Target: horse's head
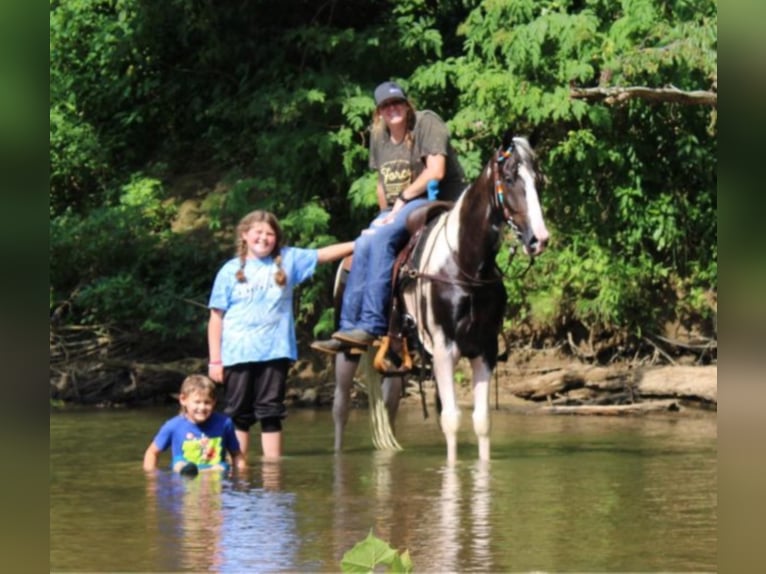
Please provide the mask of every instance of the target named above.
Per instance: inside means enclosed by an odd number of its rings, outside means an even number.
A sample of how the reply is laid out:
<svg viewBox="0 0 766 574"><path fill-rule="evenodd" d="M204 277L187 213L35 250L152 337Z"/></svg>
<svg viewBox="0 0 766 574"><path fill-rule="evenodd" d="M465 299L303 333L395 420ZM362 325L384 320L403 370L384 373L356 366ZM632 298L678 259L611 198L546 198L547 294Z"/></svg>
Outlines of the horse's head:
<svg viewBox="0 0 766 574"><path fill-rule="evenodd" d="M495 176L495 191L498 204L502 209L504 218L522 244L526 253L533 257L541 253L545 248L549 235L544 220L537 190L537 183L540 178L536 168L536 158L531 146L526 138L505 135L503 145L498 151L494 160L493 172Z"/></svg>

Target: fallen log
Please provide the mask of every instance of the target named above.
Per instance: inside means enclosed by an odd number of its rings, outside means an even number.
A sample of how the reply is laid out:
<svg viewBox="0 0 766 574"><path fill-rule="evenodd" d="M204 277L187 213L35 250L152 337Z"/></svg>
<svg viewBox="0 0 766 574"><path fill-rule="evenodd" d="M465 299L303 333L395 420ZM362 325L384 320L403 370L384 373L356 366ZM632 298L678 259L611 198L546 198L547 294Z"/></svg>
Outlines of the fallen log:
<svg viewBox="0 0 766 574"><path fill-rule="evenodd" d="M561 369L549 372L542 375L509 385L509 390L515 395L530 400L543 400L555 395L583 388L590 388L605 391L622 391L633 382L633 372L626 369L620 370L611 369L604 367L585 367L565 370Z"/></svg>
<svg viewBox="0 0 766 574"><path fill-rule="evenodd" d="M545 412L588 414L620 414L667 409L669 405L710 409L717 408L717 366L672 366L637 368L625 365L610 367L574 365L570 367L556 369L533 377L518 379L508 385L508 389L513 395L525 400L538 402L547 401ZM672 400L671 403L662 403L664 399Z"/></svg>
<svg viewBox="0 0 766 574"><path fill-rule="evenodd" d="M606 415L610 416L632 414L642 414L647 412L670 411L676 412L682 409L676 400L662 400L660 401L651 401L639 403L615 405L592 405L570 406L551 406L541 407L540 411L549 414L590 415Z"/></svg>
<svg viewBox="0 0 766 574"><path fill-rule="evenodd" d="M659 367L648 370L639 375L635 390L643 397L670 397L683 398L704 401L717 404L717 366L689 366Z"/></svg>

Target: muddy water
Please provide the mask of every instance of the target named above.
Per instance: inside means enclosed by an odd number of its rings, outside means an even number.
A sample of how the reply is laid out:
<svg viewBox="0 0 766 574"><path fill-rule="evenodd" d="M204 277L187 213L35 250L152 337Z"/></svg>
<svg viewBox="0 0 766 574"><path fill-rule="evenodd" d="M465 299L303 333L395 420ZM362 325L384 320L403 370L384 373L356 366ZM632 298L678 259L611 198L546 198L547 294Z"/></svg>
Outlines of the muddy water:
<svg viewBox="0 0 766 574"><path fill-rule="evenodd" d="M366 411L354 411L349 422L347 448L339 457L332 453L332 424L330 411L292 410L286 423L285 458L279 464L262 464L251 454L251 469L236 478L207 474L188 481L163 470L147 475L140 469L143 451L162 421L176 413L174 408L110 411L83 410L50 414L50 571L149 571L290 572L339 571L342 555L371 531L398 549L409 549L416 572L601 571L714 571L717 567L717 446L715 413L621 418L527 415L502 411L493 413L492 462L478 464L468 413L464 413L458 464L446 467L443 440L433 418L424 421L418 405L408 403L400 413L398 436L406 450L394 454L372 449Z"/></svg>

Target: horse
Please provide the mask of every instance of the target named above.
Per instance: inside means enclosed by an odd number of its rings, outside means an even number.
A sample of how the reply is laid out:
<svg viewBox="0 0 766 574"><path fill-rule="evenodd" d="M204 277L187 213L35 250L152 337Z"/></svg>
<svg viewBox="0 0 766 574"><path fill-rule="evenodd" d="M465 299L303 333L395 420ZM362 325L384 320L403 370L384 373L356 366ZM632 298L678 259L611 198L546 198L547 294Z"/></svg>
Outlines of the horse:
<svg viewBox="0 0 766 574"><path fill-rule="evenodd" d="M457 435L461 414L457 404L454 383L454 370L459 358L464 357L470 361L474 399L472 419L480 460L490 460L490 443L489 384L498 357L498 340L507 300L502 274L496 262L506 225L512 230L531 262L544 251L549 238L537 190L540 177L536 167L536 156L528 140L507 133L478 176L449 209L442 206L434 211L430 205L420 208L435 215L419 214L427 223L413 235L406 259L396 274L394 299L408 323L413 324L420 347L430 359L441 407L439 420L446 442L448 463L457 459ZM347 418L348 396L357 359L339 352L336 358L336 390L334 406L336 449L342 447L342 432ZM386 376L383 381L383 397L392 425L403 383L402 376ZM417 220L419 210L411 214L410 219Z"/></svg>

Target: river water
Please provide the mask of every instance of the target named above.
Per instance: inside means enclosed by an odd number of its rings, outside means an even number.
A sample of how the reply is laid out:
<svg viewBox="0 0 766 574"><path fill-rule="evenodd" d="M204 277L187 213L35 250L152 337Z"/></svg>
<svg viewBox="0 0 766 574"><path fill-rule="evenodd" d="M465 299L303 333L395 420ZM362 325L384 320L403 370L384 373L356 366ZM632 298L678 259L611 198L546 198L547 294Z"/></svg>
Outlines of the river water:
<svg viewBox="0 0 766 574"><path fill-rule="evenodd" d="M291 410L285 426L285 459L266 465L252 452L248 471L234 478L208 473L189 480L163 470L147 474L141 470L143 451L163 421L177 413L173 407L110 411L78 409L50 413L50 571L338 572L343 554L371 532L399 550L409 549L415 572L543 572L717 571L717 426L715 413L603 417L532 415L502 410L493 412L492 461L479 464L468 411L464 411L457 464L446 466L443 438L433 417L425 421L417 402L402 405L396 429L403 452L376 451L371 444L368 414L364 409L351 412L345 451L337 456L332 451L333 430L330 410Z"/></svg>

